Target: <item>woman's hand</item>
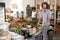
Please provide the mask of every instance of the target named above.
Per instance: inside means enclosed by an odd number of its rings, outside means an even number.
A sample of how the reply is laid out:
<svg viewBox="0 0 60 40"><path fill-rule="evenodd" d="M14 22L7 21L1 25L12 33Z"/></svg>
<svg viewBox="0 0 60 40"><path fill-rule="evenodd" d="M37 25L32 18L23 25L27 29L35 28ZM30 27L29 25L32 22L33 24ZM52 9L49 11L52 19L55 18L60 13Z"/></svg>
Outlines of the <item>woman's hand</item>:
<svg viewBox="0 0 60 40"><path fill-rule="evenodd" d="M40 25L40 23L37 23L37 25Z"/></svg>
<svg viewBox="0 0 60 40"><path fill-rule="evenodd" d="M45 24L47 27L49 22L50 22L50 19L49 17Z"/></svg>
<svg viewBox="0 0 60 40"><path fill-rule="evenodd" d="M48 26L49 20L47 20L45 24L45 26Z"/></svg>
<svg viewBox="0 0 60 40"><path fill-rule="evenodd" d="M48 24L48 22L46 20L45 26L49 25Z"/></svg>

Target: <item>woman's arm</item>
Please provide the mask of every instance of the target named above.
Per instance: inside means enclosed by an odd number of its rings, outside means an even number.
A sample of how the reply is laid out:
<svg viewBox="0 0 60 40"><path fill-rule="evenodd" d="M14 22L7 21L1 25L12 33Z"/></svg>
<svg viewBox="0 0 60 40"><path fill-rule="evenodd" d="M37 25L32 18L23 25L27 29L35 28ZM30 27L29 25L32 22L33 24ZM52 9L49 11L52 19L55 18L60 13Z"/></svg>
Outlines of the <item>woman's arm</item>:
<svg viewBox="0 0 60 40"><path fill-rule="evenodd" d="M40 18L38 18L38 22L37 25L41 24L40 23Z"/></svg>
<svg viewBox="0 0 60 40"><path fill-rule="evenodd" d="M48 23L49 23L52 16L52 13L54 12L50 11L49 10L48 20L46 21L46 25L48 25Z"/></svg>
<svg viewBox="0 0 60 40"><path fill-rule="evenodd" d="M39 25L41 20L41 14L39 12L37 16L38 21L37 25Z"/></svg>
<svg viewBox="0 0 60 40"><path fill-rule="evenodd" d="M47 26L50 21L51 17L50 19L49 17L45 24Z"/></svg>

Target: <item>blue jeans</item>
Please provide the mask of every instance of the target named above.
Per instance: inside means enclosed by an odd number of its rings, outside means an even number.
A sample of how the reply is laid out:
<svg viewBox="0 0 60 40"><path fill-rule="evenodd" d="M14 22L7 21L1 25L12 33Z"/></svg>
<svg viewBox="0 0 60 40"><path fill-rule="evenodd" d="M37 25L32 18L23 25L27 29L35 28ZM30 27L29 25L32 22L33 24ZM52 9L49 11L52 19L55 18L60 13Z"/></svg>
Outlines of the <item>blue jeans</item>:
<svg viewBox="0 0 60 40"><path fill-rule="evenodd" d="M44 29L42 35L43 33L43 40L48 40L48 36L47 31L49 30L49 26L46 26Z"/></svg>

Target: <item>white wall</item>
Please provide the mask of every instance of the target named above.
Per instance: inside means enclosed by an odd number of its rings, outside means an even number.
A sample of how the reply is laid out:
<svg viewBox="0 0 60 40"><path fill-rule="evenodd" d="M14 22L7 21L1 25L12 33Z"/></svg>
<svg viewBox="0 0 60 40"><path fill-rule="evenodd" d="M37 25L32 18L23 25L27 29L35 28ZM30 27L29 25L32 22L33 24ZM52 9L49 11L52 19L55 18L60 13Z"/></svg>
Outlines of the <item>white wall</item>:
<svg viewBox="0 0 60 40"><path fill-rule="evenodd" d="M12 3L17 3L18 5L18 10L19 12L23 10L24 12L24 18L26 15L26 9L27 5L30 5L31 7L34 6L34 0L21 0L23 1L19 0L0 0L0 2L5 2L6 4L6 8L10 8L13 9L11 7ZM14 11L16 11L15 9ZM21 5L21 3L22 3L22 4Z"/></svg>
<svg viewBox="0 0 60 40"><path fill-rule="evenodd" d="M8 7L10 7L11 0L0 0L0 2L5 2L6 6L5 4L6 9Z"/></svg>
<svg viewBox="0 0 60 40"><path fill-rule="evenodd" d="M24 13L25 13L24 15L26 16L26 10L27 5L30 5L31 7L34 6L34 0L23 0L22 4L23 4Z"/></svg>

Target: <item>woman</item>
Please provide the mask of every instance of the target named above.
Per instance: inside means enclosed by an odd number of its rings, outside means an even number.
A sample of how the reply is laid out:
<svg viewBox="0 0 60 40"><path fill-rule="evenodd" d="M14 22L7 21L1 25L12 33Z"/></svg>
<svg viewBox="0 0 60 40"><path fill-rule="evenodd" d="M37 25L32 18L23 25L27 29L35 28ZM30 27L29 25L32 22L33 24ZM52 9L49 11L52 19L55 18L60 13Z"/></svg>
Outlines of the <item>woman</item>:
<svg viewBox="0 0 60 40"><path fill-rule="evenodd" d="M43 31L43 40L48 40L48 37L47 32L50 24L50 20L53 12L49 10L49 6L47 2L43 2L42 5L42 10L40 14L40 17L38 23L39 26L40 20L41 18L42 20L42 25L46 27L45 28Z"/></svg>
<svg viewBox="0 0 60 40"><path fill-rule="evenodd" d="M37 16L36 12L36 8L34 7L32 7L32 16L31 14L32 20L36 20L36 14Z"/></svg>

